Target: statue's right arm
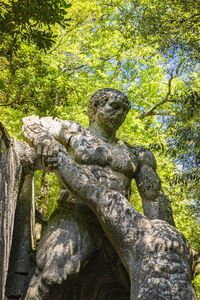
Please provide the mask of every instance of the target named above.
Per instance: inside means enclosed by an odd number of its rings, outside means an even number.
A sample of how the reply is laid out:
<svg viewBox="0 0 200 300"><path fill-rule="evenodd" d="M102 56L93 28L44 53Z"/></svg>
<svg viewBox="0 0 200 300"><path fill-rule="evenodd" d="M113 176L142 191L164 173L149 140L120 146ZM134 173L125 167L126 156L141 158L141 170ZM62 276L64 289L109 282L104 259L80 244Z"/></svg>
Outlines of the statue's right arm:
<svg viewBox="0 0 200 300"><path fill-rule="evenodd" d="M38 146L38 143L47 143L51 144L55 142L58 142L64 146L68 146L70 140L73 135L84 131L84 127L80 124L74 121L68 120L64 121L57 118L47 117L40 118L37 116L29 116L31 117L26 117L22 119L23 124L22 131L22 135L28 144L33 147Z"/></svg>

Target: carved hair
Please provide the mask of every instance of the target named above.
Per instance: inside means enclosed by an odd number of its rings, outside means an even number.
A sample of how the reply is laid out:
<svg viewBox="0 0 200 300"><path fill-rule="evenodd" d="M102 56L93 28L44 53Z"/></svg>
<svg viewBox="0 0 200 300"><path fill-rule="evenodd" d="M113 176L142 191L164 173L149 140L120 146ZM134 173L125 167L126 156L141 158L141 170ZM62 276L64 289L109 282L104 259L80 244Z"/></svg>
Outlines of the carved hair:
<svg viewBox="0 0 200 300"><path fill-rule="evenodd" d="M124 102L127 106L127 112L130 110L131 106L130 102L125 94L120 91L116 89L110 88L105 88L103 89L97 90L97 91L93 93L89 100L88 109L88 115L90 124L94 122L96 113L98 107L104 106L109 99L112 94L115 94L119 96L120 100Z"/></svg>

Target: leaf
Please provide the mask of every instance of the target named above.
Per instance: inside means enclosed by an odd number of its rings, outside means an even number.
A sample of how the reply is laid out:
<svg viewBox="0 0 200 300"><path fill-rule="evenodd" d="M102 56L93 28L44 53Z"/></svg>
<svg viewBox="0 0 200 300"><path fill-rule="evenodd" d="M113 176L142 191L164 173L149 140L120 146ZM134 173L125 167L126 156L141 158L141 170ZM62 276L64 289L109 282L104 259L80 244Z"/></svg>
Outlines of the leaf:
<svg viewBox="0 0 200 300"><path fill-rule="evenodd" d="M65 0L60 0L60 2L64 8L69 8L73 5L69 3L68 2L67 4Z"/></svg>
<svg viewBox="0 0 200 300"><path fill-rule="evenodd" d="M0 81L0 89L5 92L6 90L6 86L3 80L1 78Z"/></svg>

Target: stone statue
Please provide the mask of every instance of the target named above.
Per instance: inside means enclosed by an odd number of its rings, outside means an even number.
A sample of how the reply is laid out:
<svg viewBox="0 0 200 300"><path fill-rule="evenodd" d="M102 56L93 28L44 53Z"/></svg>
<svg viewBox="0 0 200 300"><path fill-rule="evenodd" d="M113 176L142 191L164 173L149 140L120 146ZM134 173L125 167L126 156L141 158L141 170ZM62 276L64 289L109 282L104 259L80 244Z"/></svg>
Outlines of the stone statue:
<svg viewBox="0 0 200 300"><path fill-rule="evenodd" d="M88 130L75 121L64 121L47 117L39 119L35 116L23 118L23 137L36 152L35 169L47 169L56 173L60 181L61 189L58 201L58 207L51 217L49 222L43 232L40 244L37 251L37 267L26 296L26 300L53 299L87 300L122 299L150 299L154 300L175 299L197 299L191 282L190 259L190 251L183 236L175 229L169 200L163 192L160 179L156 172L156 161L153 154L143 147L134 147L116 138L116 132L125 119L130 107L130 103L127 97L118 90L108 88L99 90L92 95L89 102L88 112L90 124ZM130 196L132 179L135 179L143 202L144 216L137 212L128 202ZM99 272L92 271L92 267L98 268Z"/></svg>

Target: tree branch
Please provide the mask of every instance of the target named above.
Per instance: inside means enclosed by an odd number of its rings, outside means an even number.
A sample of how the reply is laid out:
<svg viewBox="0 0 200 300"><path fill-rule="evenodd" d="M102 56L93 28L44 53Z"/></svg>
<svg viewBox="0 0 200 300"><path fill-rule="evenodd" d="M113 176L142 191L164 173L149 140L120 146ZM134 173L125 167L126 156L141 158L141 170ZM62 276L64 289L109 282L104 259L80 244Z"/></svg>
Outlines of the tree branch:
<svg viewBox="0 0 200 300"><path fill-rule="evenodd" d="M74 26L67 31L66 30L64 35L60 34L62 35L60 35L61 37L57 45L47 53L47 55L51 54L60 46L64 43L63 39L66 37L69 32L73 31L76 27L82 23L81 21L78 21Z"/></svg>
<svg viewBox="0 0 200 300"><path fill-rule="evenodd" d="M170 74L170 78L168 82L168 90L166 95L164 99L160 102L156 104L148 110L145 112L144 112L139 116L136 118L143 119L148 116L154 115L155 114L154 111L160 106L167 102L174 102L174 100L170 99L169 98L171 94L172 84L173 79L179 76L180 76L179 71L181 66L183 62L183 60L181 60L174 71L173 69L172 72ZM157 112L156 114L158 114Z"/></svg>
<svg viewBox="0 0 200 300"><path fill-rule="evenodd" d="M62 72L70 71L72 73L75 71L73 70L78 70L84 67L86 67L88 66L83 64L79 66L74 66L73 68L73 66L70 68L61 68Z"/></svg>
<svg viewBox="0 0 200 300"><path fill-rule="evenodd" d="M172 72L170 75L170 78L168 82L168 91L165 98L160 102L156 104L148 110L145 112L144 112L138 117L136 118L143 119L146 117L154 114L155 109L167 102L171 102L173 101L169 99L169 97L171 94L171 86L173 78L174 78Z"/></svg>
<svg viewBox="0 0 200 300"><path fill-rule="evenodd" d="M169 112L152 112L151 115L165 116L173 116L175 115Z"/></svg>
<svg viewBox="0 0 200 300"><path fill-rule="evenodd" d="M0 105L1 106L9 106L13 104L14 102L15 104L15 100L9 103L1 104Z"/></svg>

